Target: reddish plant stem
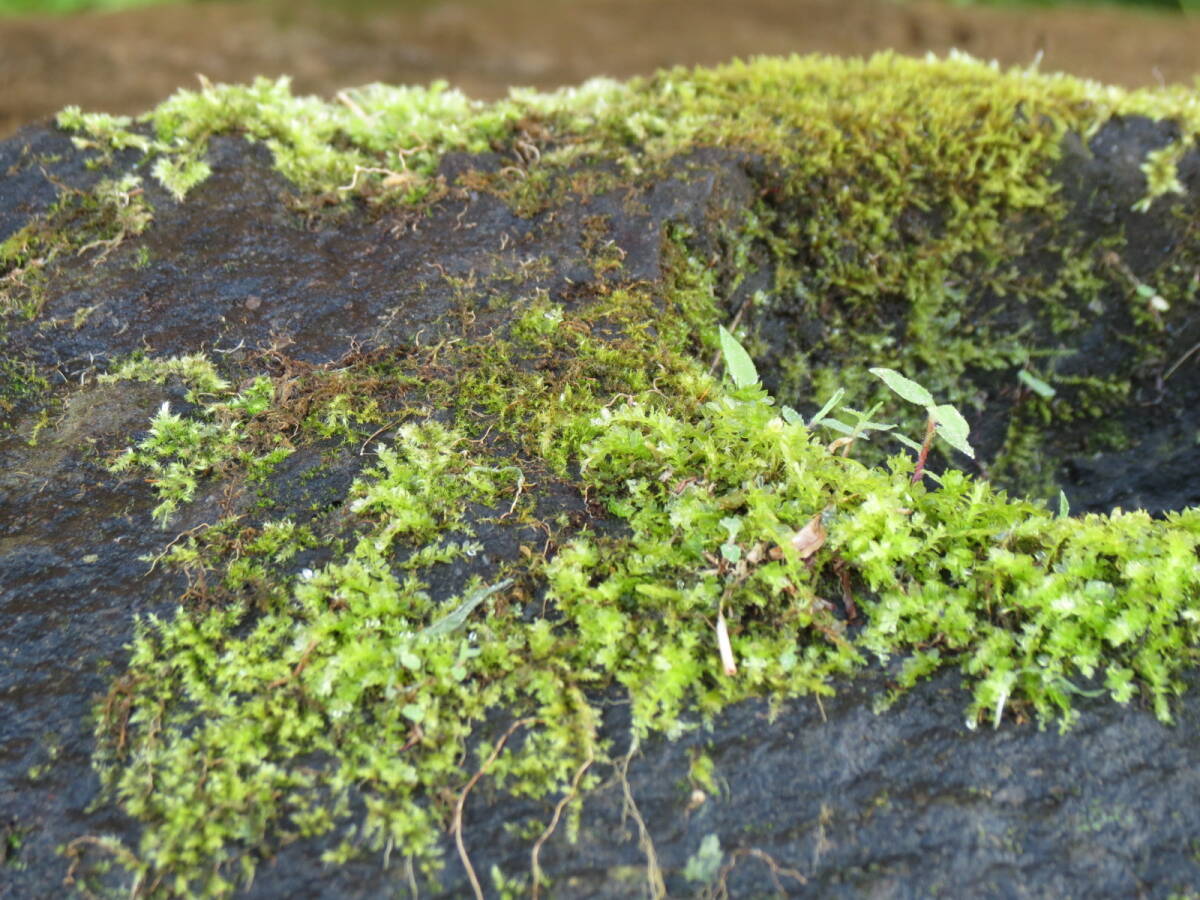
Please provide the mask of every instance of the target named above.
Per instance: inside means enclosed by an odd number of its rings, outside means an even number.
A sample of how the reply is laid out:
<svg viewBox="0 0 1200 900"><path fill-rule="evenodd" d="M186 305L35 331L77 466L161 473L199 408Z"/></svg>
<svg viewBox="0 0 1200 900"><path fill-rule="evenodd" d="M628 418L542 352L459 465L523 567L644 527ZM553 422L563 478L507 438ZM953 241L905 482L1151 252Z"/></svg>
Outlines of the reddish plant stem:
<svg viewBox="0 0 1200 900"><path fill-rule="evenodd" d="M922 479L927 459L936 431L936 421L931 413L928 417L925 438L919 453L911 480L911 483L916 483Z"/></svg>

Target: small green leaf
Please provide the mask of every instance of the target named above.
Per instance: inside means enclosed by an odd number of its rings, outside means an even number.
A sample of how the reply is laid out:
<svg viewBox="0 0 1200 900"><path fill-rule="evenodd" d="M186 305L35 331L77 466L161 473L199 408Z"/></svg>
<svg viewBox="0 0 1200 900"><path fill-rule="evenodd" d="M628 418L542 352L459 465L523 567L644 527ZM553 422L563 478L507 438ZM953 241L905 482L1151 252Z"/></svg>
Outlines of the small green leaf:
<svg viewBox="0 0 1200 900"><path fill-rule="evenodd" d="M752 386L758 382L758 376L756 368L749 355L733 335L722 326L719 326L719 335L722 351L727 370L736 387L741 388Z"/></svg>
<svg viewBox="0 0 1200 900"><path fill-rule="evenodd" d="M687 860L683 872L684 876L688 881L711 885L716 879L720 870L724 855L721 849L719 836L713 832L703 838L697 851Z"/></svg>
<svg viewBox="0 0 1200 900"><path fill-rule="evenodd" d="M1063 691L1092 699L1103 696L1107 691L1104 689L1088 690L1079 687L1064 677L1059 677L1055 679L1055 685Z"/></svg>
<svg viewBox="0 0 1200 900"><path fill-rule="evenodd" d="M932 407L930 411L937 425L937 434L953 447L969 457L974 458L974 451L967 439L969 434L969 425L954 406L947 404Z"/></svg>
<svg viewBox="0 0 1200 900"><path fill-rule="evenodd" d="M933 397L925 388L894 370L889 368L876 367L869 369L870 373L882 379L889 388L904 399L921 406L929 407L934 405Z"/></svg>
<svg viewBox="0 0 1200 900"><path fill-rule="evenodd" d="M720 524L729 533L729 540L721 545L720 552L727 561L735 563L741 559L741 548L734 542L743 526L743 522L740 518L732 517L725 517L720 520Z"/></svg>
<svg viewBox="0 0 1200 900"><path fill-rule="evenodd" d="M425 637L433 637L448 634L462 627L473 610L486 598L509 587L512 583L512 579L506 579L492 586L476 590L464 600L452 611L423 630L420 634Z"/></svg>
<svg viewBox="0 0 1200 900"><path fill-rule="evenodd" d="M1068 499L1064 492L1060 489L1058 501L1058 514L1060 518L1068 518L1070 510Z"/></svg>
<svg viewBox="0 0 1200 900"><path fill-rule="evenodd" d="M824 419L841 400L845 393L843 389L838 389L819 411L813 416L809 423L810 428L822 423Z"/></svg>
<svg viewBox="0 0 1200 900"><path fill-rule="evenodd" d="M855 435L855 429L843 422L839 420L831 418L827 418L820 422L819 424L846 435Z"/></svg>
<svg viewBox="0 0 1200 900"><path fill-rule="evenodd" d="M785 405L781 407L781 413L782 417L787 424L794 425L798 424L803 425L804 423L803 417L794 409L789 406Z"/></svg>
<svg viewBox="0 0 1200 900"><path fill-rule="evenodd" d="M1048 399L1056 395L1056 390L1046 382L1035 376L1026 370L1020 370L1017 376L1020 381L1038 395L1043 398Z"/></svg>

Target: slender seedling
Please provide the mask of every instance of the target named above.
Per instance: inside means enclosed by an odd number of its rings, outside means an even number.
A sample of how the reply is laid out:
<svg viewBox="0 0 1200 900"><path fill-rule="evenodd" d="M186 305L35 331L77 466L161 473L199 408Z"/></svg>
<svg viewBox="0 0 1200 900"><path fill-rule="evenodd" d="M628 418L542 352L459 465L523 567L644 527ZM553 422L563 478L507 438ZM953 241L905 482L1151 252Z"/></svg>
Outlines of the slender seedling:
<svg viewBox="0 0 1200 900"><path fill-rule="evenodd" d="M968 441L969 425L954 406L947 404L935 404L933 397L924 387L890 368L875 367L868 371L880 378L894 392L904 399L924 407L928 413L924 441L919 445L899 433L894 436L899 440L919 453L911 480L914 484L922 479L929 452L935 436L939 436L951 446L973 459L974 451Z"/></svg>

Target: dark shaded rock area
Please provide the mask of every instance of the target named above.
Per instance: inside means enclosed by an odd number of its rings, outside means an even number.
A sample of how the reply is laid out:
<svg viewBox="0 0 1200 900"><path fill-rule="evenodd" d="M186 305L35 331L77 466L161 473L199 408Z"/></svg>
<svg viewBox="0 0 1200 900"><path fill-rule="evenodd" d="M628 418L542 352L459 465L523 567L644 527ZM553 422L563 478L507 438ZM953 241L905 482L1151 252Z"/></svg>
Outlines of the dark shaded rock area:
<svg viewBox="0 0 1200 900"><path fill-rule="evenodd" d="M696 151L630 200L626 190L567 200L532 219L521 219L497 198L456 188L423 219L399 212L307 218L294 210L265 150L224 136L209 151L214 175L180 206L146 182L157 217L141 240L152 261L140 268L126 245L97 268L88 255L60 259L39 321L8 324L0 350L57 378L53 423L32 447L26 441L39 410L17 406L0 450L0 898L62 897L69 864L57 848L86 835L115 834L136 846L137 825L109 806L94 807L98 783L90 768L93 700L121 670L135 615L170 610L183 586L147 561L167 540L149 521L154 499L147 485L111 474L102 462L136 433L165 399L181 405L176 386L97 386L92 378L108 361L142 348L161 356L202 351L237 358L267 347L309 364L337 360L351 351L434 341L451 315L504 318L499 304L463 307L451 280L472 280L476 297L546 292L569 305L573 285L595 278L581 242L585 217L603 215L624 255L623 279L654 281L662 275L661 236L668 223L688 223L702 248L759 193L756 162L723 150ZM676 741L649 739L627 767L629 791L653 841L670 895L699 893L682 871L706 835L717 834L732 869L723 873L730 896L893 897L1166 897L1200 890L1200 694L1193 690L1177 701L1174 726L1161 725L1147 709L1080 699L1080 722L1065 736L1024 723L971 732L962 722L966 698L952 672L922 684L883 715L871 710L888 677L883 671L841 686L836 697L788 702L773 719L764 702L742 703ZM1200 501L1200 464L1195 441L1200 368L1192 364L1165 383L1151 371L1135 386L1129 419L1143 429L1136 451L1063 460L1066 486L1077 509L1140 505L1159 511ZM1125 212L1143 191L1136 160L1169 137L1150 122L1115 123L1068 153L1062 174L1078 221L1129 233L1129 266L1152 269L1180 236L1170 218L1141 217L1136 235ZM571 845L561 828L541 854L559 897L630 897L649 891L638 828L613 772L604 787L586 801L579 843ZM84 187L96 178L62 136L33 128L0 147L0 239L54 202L56 181ZM403 875L373 859L326 871L312 845L300 842L263 863L246 896L372 898L404 893ZM527 801L496 800L481 786L465 807L465 837L477 870L528 871L529 846L504 828L530 811ZM1125 350L1113 338L1124 323L1102 318L1082 339L1080 366L1107 367ZM702 748L714 761L720 794L697 800L687 778L689 755ZM361 463L349 458L293 496L299 510L319 491L340 491ZM605 729L617 749L628 745L628 709L613 696ZM465 876L448 838L442 896L466 896ZM1194 317L1171 337L1172 359L1200 339ZM443 175L497 165L495 160L454 157L443 162ZM1193 196L1200 196L1200 164L1194 151L1179 168ZM219 484L185 516L200 521ZM510 556L517 546L509 535L487 551ZM770 281L764 271L741 285L743 293ZM84 307L96 307L78 328L67 324ZM28 160L50 153L60 161L36 166ZM306 465L298 453L279 478ZM563 493L563 508L581 507L580 498Z"/></svg>
<svg viewBox="0 0 1200 900"><path fill-rule="evenodd" d="M1200 393L1200 366L1191 363L1200 339L1200 320L1194 312L1167 330L1161 364L1136 371L1127 404L1119 418L1119 428L1132 438L1130 449L1080 454L1080 438L1068 429L1054 436L1055 456L1061 461L1058 480L1079 510L1098 511L1144 508L1154 513L1198 505L1200 496L1200 406L1194 400ZM1136 271L1153 272L1179 258L1186 260L1182 275L1200 285L1200 269L1195 258L1195 225L1183 224L1196 213L1196 198L1200 192L1200 152L1194 148L1178 161L1178 176L1189 192L1182 214L1146 215L1133 210L1145 183L1136 161L1178 137L1174 124L1132 116L1110 121L1086 145L1070 140L1058 175L1070 206L1069 221L1084 233L1098 235L1118 233L1126 240L1122 254ZM1075 339L1074 353L1059 364L1060 373L1087 376L1112 370L1128 350L1118 338L1128 330L1128 319L1115 318L1107 311L1129 309L1110 293L1103 298L1107 313L1094 319Z"/></svg>

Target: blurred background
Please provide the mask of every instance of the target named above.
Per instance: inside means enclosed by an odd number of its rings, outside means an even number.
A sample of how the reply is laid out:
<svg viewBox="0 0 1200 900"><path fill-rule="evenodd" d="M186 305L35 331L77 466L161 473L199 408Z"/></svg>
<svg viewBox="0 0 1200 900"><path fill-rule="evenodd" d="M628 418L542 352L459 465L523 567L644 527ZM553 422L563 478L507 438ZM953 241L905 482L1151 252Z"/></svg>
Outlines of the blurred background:
<svg viewBox="0 0 1200 900"><path fill-rule="evenodd" d="M624 78L672 65L715 64L736 56L820 52L854 57L889 48L905 54L944 53L953 47L1007 65L1027 65L1040 55L1042 71L1064 71L1130 87L1177 81L1200 86L1200 0L1140 0L1124 4L1113 2L956 3L945 0L475 0L170 0L0 0L0 138L71 103L96 111L138 114L182 86L196 87L198 73L214 81L246 81L257 75L291 75L295 91L330 96L340 88L372 82L425 83L442 78L478 98L496 98L513 85L549 88L599 75Z"/></svg>

